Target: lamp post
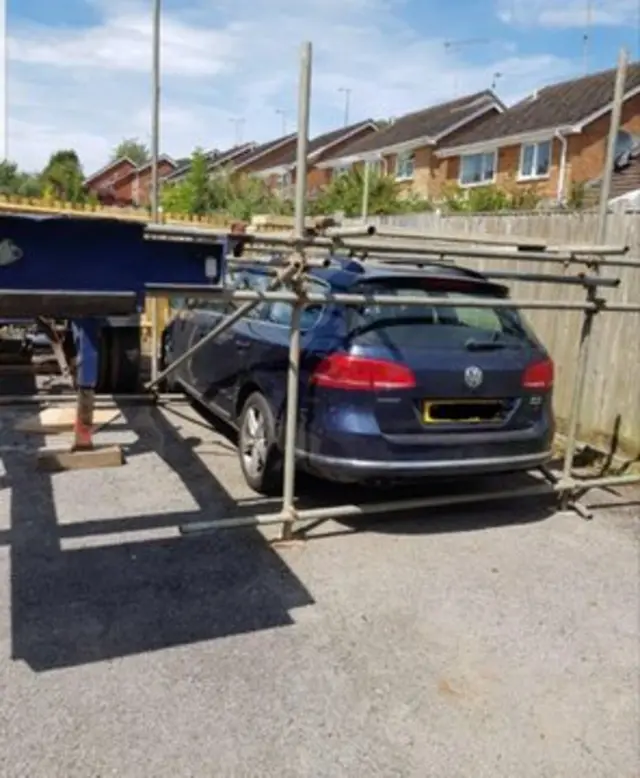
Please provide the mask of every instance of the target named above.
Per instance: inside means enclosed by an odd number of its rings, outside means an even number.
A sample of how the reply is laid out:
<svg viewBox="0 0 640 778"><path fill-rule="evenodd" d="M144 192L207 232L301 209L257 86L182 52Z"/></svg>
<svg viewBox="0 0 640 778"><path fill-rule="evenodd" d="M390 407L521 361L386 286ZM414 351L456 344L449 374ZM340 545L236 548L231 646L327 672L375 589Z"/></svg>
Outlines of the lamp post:
<svg viewBox="0 0 640 778"><path fill-rule="evenodd" d="M350 104L351 88L344 87L340 87L338 91L345 95L344 120L344 126L348 126L349 122Z"/></svg>
<svg viewBox="0 0 640 778"><path fill-rule="evenodd" d="M152 105L151 150L151 214L153 222L159 222L159 179L158 170L160 135L160 57L161 35L161 0L153 0L152 45Z"/></svg>
<svg viewBox="0 0 640 778"><path fill-rule="evenodd" d="M1 124L0 129L0 142L2 146L1 152L3 161L7 162L9 154L9 130L8 107L8 47L7 24L7 0L0 0L0 38L3 48L0 54L0 66L3 70L0 74L0 100L1 104L0 108L1 112L0 119Z"/></svg>
<svg viewBox="0 0 640 778"><path fill-rule="evenodd" d="M242 128L245 122L245 119L241 117L237 118L231 118L230 121L234 125L235 129L235 143L238 147L242 142Z"/></svg>

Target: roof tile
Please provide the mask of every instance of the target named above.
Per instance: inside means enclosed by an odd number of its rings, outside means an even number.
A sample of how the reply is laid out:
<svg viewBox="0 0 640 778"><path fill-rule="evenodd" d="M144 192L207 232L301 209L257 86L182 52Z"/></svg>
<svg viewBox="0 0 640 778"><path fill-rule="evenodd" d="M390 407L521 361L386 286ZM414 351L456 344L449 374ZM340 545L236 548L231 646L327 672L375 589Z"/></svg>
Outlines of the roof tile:
<svg viewBox="0 0 640 778"><path fill-rule="evenodd" d="M477 127L456 137L454 147L496 140L514 135L577 124L606 106L613 100L616 70L612 69L584 77L547 86L509 108L501 114L489 119ZM625 92L640 87L640 63L634 63L629 66Z"/></svg>
<svg viewBox="0 0 640 778"><path fill-rule="evenodd" d="M321 150L326 147L336 143L353 133L354 134L368 125L376 126L373 120L367 119L348 126L344 126L311 138L308 147L308 154L311 155ZM275 167L296 165L297 144L287 144L282 147L281 154L270 158L269 164L269 168Z"/></svg>
<svg viewBox="0 0 640 778"><path fill-rule="evenodd" d="M433 106L399 117L379 132L351 144L341 152L340 157L347 157L392 147L424 137L435 138L477 113L483 105L502 105L491 90L486 90Z"/></svg>

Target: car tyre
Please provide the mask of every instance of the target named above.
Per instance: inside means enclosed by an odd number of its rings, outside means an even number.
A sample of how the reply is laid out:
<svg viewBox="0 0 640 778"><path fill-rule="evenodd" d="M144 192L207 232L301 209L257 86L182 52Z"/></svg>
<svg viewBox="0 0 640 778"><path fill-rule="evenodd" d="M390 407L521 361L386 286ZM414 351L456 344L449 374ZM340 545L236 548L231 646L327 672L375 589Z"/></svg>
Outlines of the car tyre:
<svg viewBox="0 0 640 778"><path fill-rule="evenodd" d="M162 372L171 363L171 349L168 335L166 331L162 334L160 352L158 362L159 371ZM159 392L176 393L181 389L175 379L176 372L170 372L165 378L161 380L157 387Z"/></svg>
<svg viewBox="0 0 640 778"><path fill-rule="evenodd" d="M247 484L258 493L270 496L279 495L282 490L282 457L277 445L275 417L268 402L260 392L254 392L247 399L243 406L239 420L238 454L242 471Z"/></svg>

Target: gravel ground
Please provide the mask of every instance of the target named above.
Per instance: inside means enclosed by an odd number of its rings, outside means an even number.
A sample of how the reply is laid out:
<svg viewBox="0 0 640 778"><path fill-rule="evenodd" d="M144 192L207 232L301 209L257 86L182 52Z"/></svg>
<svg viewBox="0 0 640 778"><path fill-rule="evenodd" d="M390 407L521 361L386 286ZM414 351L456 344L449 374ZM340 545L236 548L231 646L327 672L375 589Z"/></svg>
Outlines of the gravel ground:
<svg viewBox="0 0 640 778"><path fill-rule="evenodd" d="M240 500L240 511L254 512L256 499L241 483L233 445L185 405L165 411L137 408L98 437L126 445L128 461L122 468L43 475L33 468L33 450L46 441L16 433L12 427L22 411L0 409L0 755L0 775L4 778L188 777L433 778L632 778L639 775L639 561L640 513L638 495L627 490L628 507L599 510L591 523L570 514L555 514L548 502L507 503L384 518L355 525L327 523L315 528L308 542L274 549L255 529L184 539L175 525L231 513L231 500ZM323 490L307 483L308 500L319 500ZM352 496L332 488L332 499L353 500Z"/></svg>

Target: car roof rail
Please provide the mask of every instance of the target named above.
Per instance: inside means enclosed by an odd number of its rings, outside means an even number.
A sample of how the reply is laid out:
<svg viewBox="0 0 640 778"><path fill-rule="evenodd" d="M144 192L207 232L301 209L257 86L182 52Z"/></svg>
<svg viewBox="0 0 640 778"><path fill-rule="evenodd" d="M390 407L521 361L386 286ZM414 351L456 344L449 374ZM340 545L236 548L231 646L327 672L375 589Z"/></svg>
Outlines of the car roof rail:
<svg viewBox="0 0 640 778"><path fill-rule="evenodd" d="M392 260L385 258L373 258L374 262L368 262L363 266L366 270L366 265L373 268L378 268L382 267L399 271L411 269L412 272L423 271L425 275L440 271L449 272L455 275L459 275L481 280L486 280L491 276L487 273L460 265L453 262L443 261L435 259L423 258L407 258L405 262L403 257L399 257Z"/></svg>

